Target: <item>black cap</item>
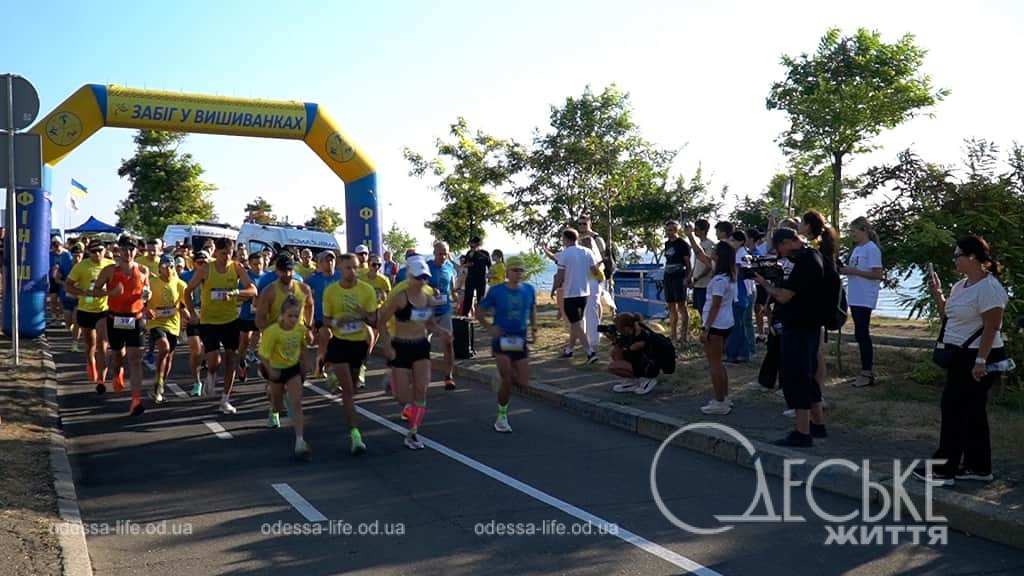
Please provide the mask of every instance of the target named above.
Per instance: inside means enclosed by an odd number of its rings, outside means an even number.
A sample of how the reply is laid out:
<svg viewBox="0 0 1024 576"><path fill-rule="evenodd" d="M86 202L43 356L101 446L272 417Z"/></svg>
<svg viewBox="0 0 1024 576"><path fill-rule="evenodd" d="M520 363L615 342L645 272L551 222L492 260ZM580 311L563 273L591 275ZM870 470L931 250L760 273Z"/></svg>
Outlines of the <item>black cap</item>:
<svg viewBox="0 0 1024 576"><path fill-rule="evenodd" d="M480 237L476 236L470 238L469 243L472 245L480 245L482 242Z"/></svg>
<svg viewBox="0 0 1024 576"><path fill-rule="evenodd" d="M99 239L94 239L89 242L87 249L88 252L92 252L104 250L104 245Z"/></svg>
<svg viewBox="0 0 1024 576"><path fill-rule="evenodd" d="M123 234L118 240L117 245L124 248L136 248L137 244L135 240L129 236Z"/></svg>
<svg viewBox="0 0 1024 576"><path fill-rule="evenodd" d="M782 242L786 240L795 240L799 238L796 231L788 228L778 228L772 235L772 246L778 246Z"/></svg>
<svg viewBox="0 0 1024 576"><path fill-rule="evenodd" d="M275 268L278 270L294 270L294 261L292 257L289 253L285 252L278 255L275 262Z"/></svg>

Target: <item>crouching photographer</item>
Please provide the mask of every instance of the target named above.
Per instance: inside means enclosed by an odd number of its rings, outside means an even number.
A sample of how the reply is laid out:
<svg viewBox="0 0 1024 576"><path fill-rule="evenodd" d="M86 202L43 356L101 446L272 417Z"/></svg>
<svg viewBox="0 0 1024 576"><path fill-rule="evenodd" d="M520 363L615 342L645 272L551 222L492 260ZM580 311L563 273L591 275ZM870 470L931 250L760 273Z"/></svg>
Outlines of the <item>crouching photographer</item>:
<svg viewBox="0 0 1024 576"><path fill-rule="evenodd" d="M630 313L617 314L613 325L600 325L597 330L612 341L611 361L607 367L610 373L628 380L613 387L613 391L622 393L631 392L640 395L650 394L657 385L657 377L661 372L672 373L675 367L675 352L674 347L668 338L654 331L642 321L642 315Z"/></svg>

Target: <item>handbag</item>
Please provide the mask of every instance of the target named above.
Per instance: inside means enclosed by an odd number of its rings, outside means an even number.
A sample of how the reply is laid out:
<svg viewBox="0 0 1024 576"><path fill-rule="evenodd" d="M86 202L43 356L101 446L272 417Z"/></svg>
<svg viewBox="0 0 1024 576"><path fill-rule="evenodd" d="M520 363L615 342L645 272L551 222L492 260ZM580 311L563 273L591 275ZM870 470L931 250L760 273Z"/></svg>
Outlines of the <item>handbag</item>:
<svg viewBox="0 0 1024 576"><path fill-rule="evenodd" d="M932 359L935 364L944 369L948 368L951 362L952 348L968 348L975 340L981 336L983 332L983 328L979 329L973 334L959 347L948 346L943 342L947 321L947 317L943 316L938 337L932 355Z"/></svg>

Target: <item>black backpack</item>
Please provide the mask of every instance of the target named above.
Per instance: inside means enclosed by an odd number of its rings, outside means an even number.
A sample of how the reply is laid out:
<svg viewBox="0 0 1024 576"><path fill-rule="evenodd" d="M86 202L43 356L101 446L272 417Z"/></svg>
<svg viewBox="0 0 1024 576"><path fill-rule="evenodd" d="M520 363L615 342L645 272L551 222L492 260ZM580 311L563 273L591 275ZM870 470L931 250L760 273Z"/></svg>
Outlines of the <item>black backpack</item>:
<svg viewBox="0 0 1024 576"><path fill-rule="evenodd" d="M823 258L824 268L824 277L826 285L826 295L823 300L827 304L823 313L824 327L830 331L839 331L848 320L849 310L846 291L838 271L841 264L840 260L833 261L827 258Z"/></svg>
<svg viewBox="0 0 1024 576"><path fill-rule="evenodd" d="M674 374L676 367L676 353L674 345L668 337L655 331L648 326L643 325L643 328L649 332L647 342L650 347L649 354L661 371L666 374Z"/></svg>

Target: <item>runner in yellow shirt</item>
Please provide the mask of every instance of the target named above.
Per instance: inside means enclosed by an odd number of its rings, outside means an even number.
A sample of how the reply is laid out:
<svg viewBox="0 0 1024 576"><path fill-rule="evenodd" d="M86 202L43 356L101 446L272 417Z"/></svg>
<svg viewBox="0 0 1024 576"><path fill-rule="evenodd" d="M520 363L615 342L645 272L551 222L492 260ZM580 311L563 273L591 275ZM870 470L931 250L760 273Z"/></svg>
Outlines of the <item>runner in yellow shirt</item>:
<svg viewBox="0 0 1024 576"><path fill-rule="evenodd" d="M88 258L76 264L69 274L65 284L67 293L78 298L78 309L76 315L76 323L82 330L86 344L86 357L87 371L90 381L96 383L97 394L105 392L106 366L106 321L108 305L106 296L97 296L95 292L95 283L103 269L114 264L112 260L104 258L106 249L97 239L88 244Z"/></svg>
<svg viewBox="0 0 1024 576"><path fill-rule="evenodd" d="M299 322L301 306L297 298L289 294L282 303L277 321L269 326L263 331L259 348L259 355L262 362L261 371L270 384L272 402L271 411L272 419L280 421L274 417L279 412L283 402L283 393L286 386L290 414L296 436L294 452L296 457L306 460L311 459L311 447L303 440L304 421L302 409L302 392L303 372L301 364L301 356L305 345L312 342L311 333Z"/></svg>
<svg viewBox="0 0 1024 576"><path fill-rule="evenodd" d="M174 259L169 255L164 255L159 260L159 275L150 277L151 296L144 311L151 342L155 343L158 355L156 364L154 394L155 403L163 402L164 387L173 362L173 357L181 331L181 315L186 312L183 296L188 285L176 275L173 269Z"/></svg>
<svg viewBox="0 0 1024 576"><path fill-rule="evenodd" d="M305 248L300 251L299 260L295 265L295 272L299 274L303 281L307 280L317 269L316 264L313 260L313 255L311 249Z"/></svg>

